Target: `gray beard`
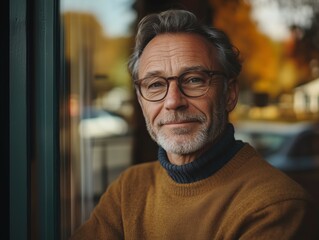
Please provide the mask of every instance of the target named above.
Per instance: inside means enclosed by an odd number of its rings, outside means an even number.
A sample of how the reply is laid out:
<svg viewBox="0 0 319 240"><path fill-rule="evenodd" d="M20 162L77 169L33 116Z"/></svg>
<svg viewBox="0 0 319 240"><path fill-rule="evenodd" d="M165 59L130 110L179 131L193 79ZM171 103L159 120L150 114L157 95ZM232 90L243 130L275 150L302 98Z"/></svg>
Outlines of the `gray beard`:
<svg viewBox="0 0 319 240"><path fill-rule="evenodd" d="M227 121L227 114L220 105L224 104L219 104L213 114L212 124L209 127L205 124L207 121L206 117L201 115L191 116L187 116L186 113L181 112L177 112L176 114L168 116L165 121L177 120L190 118L191 119L195 119L201 123L201 127L197 133L190 135L188 128L179 128L173 129L169 135L165 133L160 130L156 133L154 128L151 125L147 118L146 123L147 129L152 139L159 145L167 152L173 153L179 155L185 155L196 152L202 149L209 144L213 143L217 137L218 138L225 128ZM173 139L176 137L178 139Z"/></svg>

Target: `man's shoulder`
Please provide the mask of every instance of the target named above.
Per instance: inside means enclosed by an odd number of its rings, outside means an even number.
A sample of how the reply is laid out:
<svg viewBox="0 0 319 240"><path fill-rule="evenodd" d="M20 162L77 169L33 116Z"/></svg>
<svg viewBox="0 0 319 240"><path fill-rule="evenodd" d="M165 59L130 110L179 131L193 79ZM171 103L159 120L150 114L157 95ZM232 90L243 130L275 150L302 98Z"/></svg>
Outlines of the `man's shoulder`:
<svg viewBox="0 0 319 240"><path fill-rule="evenodd" d="M283 201L291 199L297 199L304 200L308 201L310 199L308 194L299 184L289 177L283 172L279 170L272 166L263 159L253 148L249 146L246 146L246 151L250 153L250 158L243 164L241 169L236 173L237 179L242 179L243 182L247 190L249 190L249 195L247 201L251 196L251 199L254 199L262 197L265 201Z"/></svg>

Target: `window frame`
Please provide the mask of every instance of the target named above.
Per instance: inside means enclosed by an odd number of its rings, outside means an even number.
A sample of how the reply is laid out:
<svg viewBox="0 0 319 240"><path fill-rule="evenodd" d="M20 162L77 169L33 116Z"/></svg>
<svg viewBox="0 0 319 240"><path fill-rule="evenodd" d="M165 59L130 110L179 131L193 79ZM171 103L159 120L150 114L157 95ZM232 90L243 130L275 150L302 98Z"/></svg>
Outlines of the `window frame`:
<svg viewBox="0 0 319 240"><path fill-rule="evenodd" d="M60 239L60 226L59 167L59 112L58 87L62 81L58 81L59 69L59 1L48 0L44 1L36 0L10 0L9 5L9 36L10 40L9 47L9 116L10 126L9 131L10 145L9 156L10 162L9 166L10 216L10 239L32 239L35 235L37 239ZM34 214L36 223L33 229L31 214ZM31 199L36 199L36 205L32 210ZM33 185L30 178L35 176L36 180ZM34 164L34 169L30 166Z"/></svg>

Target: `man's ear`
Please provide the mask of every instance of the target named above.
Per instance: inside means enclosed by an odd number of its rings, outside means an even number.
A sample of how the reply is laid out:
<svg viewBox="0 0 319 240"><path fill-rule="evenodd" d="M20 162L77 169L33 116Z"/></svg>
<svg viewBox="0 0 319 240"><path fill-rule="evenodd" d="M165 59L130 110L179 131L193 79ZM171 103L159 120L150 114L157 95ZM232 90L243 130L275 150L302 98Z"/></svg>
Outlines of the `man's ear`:
<svg viewBox="0 0 319 240"><path fill-rule="evenodd" d="M227 88L226 109L226 110L228 113L232 111L235 107L237 105L239 93L239 89L238 82L235 80L237 79L232 79L228 80Z"/></svg>

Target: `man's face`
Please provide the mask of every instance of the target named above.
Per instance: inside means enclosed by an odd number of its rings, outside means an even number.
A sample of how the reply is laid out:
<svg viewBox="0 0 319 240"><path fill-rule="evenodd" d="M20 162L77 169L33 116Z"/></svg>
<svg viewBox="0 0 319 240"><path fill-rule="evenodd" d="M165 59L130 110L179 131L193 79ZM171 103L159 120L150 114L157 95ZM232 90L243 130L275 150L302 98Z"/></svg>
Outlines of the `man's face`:
<svg viewBox="0 0 319 240"><path fill-rule="evenodd" d="M191 155L202 151L214 141L224 129L228 116L228 112L232 110L236 104L237 100L237 87L233 86L228 87L225 93L224 81L227 79L221 78L218 82L211 85L207 93L203 96L196 98L190 98L182 94L177 85L177 80L171 80L169 84L169 89L167 95L162 101L156 102L150 102L144 99L138 94L138 98L146 121L148 130L152 138L169 153L180 155ZM216 60L214 50L208 41L198 35L192 34L164 34L157 36L151 40L144 50L141 56L138 74L140 79L148 75L154 74L165 77L178 76L186 70L193 67L199 67L208 70L221 70Z"/></svg>

